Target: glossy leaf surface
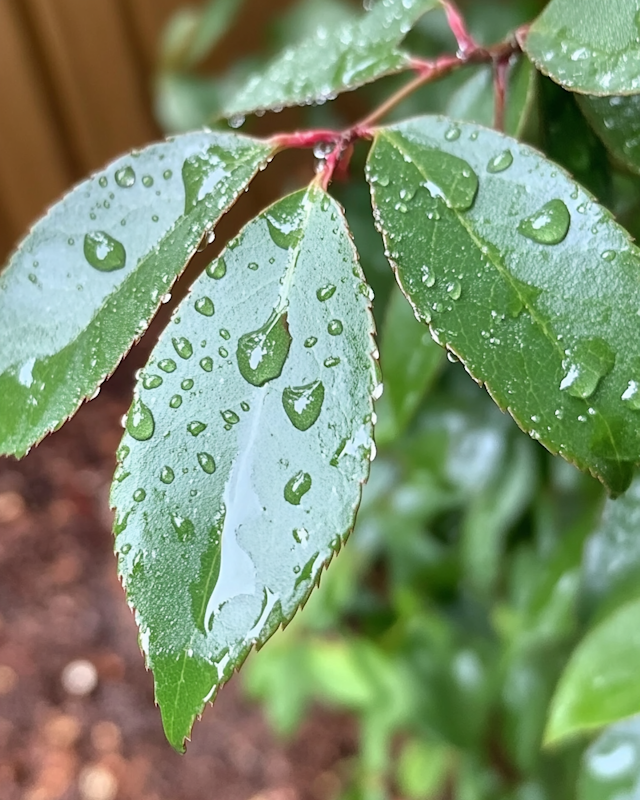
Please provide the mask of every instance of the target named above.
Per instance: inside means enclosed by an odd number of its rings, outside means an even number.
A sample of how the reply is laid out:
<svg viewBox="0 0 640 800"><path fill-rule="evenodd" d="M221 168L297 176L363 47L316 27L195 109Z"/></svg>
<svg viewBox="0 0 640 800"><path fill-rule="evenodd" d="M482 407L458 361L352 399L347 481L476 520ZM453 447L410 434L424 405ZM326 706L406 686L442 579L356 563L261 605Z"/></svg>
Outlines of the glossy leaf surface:
<svg viewBox="0 0 640 800"><path fill-rule="evenodd" d="M640 600L634 600L619 608L591 631L577 647L562 676L552 702L546 736L547 742L555 742L580 732L603 726L629 716L640 713L640 692L638 688L638 665L640 658Z"/></svg>
<svg viewBox="0 0 640 800"><path fill-rule="evenodd" d="M551 450L597 476L614 492L623 491L631 480L632 466L640 458L640 384L639 363L640 254L624 231L578 184L536 151L494 131L435 117L422 117L378 132L367 163L375 214L400 285L422 319L429 324L435 340L455 353L476 380L485 384L497 404L512 415L521 427Z"/></svg>
<svg viewBox="0 0 640 800"><path fill-rule="evenodd" d="M59 427L84 399L91 397L140 335L205 235L241 192L272 151L267 144L232 134L197 133L176 138L120 159L84 183L59 202L25 239L0 277L0 452L21 456L45 434Z"/></svg>
<svg viewBox="0 0 640 800"><path fill-rule="evenodd" d="M279 625L292 617L350 531L374 450L372 435L372 396L377 383L368 292L340 206L321 190L312 188L281 200L248 225L196 283L158 343L138 383L121 450L111 498L117 509L116 540L120 571L130 604L136 609L143 650L153 671L167 738L180 750L196 716L256 644L261 645Z"/></svg>
<svg viewBox="0 0 640 800"><path fill-rule="evenodd" d="M254 76L236 92L224 109L224 116L232 116L260 110L325 101L388 74L405 68L409 61L408 56L398 48L405 35L421 16L436 5L436 0L380 0L372 9L335 29L324 27L318 28L314 36L286 50L274 59L262 73Z"/></svg>
<svg viewBox="0 0 640 800"><path fill-rule="evenodd" d="M640 0L607 0L606 4L599 0L552 0L530 28L523 45L526 52L540 70L569 90L594 95L633 94L640 92Z"/></svg>
<svg viewBox="0 0 640 800"><path fill-rule="evenodd" d="M633 800L640 796L640 717L636 716L610 726L588 747L583 756L577 791L577 800Z"/></svg>
<svg viewBox="0 0 640 800"><path fill-rule="evenodd" d="M623 164L633 172L640 173L640 94L630 96L594 97L580 97L579 102L580 107L595 132L615 159Z"/></svg>

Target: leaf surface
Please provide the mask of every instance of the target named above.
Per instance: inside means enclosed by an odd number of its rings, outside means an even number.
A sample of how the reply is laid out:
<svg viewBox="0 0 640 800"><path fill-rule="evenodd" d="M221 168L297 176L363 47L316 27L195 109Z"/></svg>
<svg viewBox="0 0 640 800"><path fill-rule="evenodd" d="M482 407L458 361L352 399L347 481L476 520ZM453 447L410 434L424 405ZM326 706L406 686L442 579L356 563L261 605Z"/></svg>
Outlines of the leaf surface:
<svg viewBox="0 0 640 800"><path fill-rule="evenodd" d="M620 226L570 177L536 151L494 131L435 117L424 117L378 131L367 164L375 214L400 286L422 319L429 324L435 340L456 354L476 381L484 383L497 404L512 415L520 427L545 446L600 478L614 492L624 491L631 479L632 465L640 459L640 347L640 253Z"/></svg>
<svg viewBox="0 0 640 800"><path fill-rule="evenodd" d="M546 735L546 743L553 743L582 732L601 727L626 717L640 713L640 692L638 688L638 664L640 660L640 600L634 600L622 606L586 635L574 652L561 678L552 701Z"/></svg>
<svg viewBox="0 0 640 800"><path fill-rule="evenodd" d="M336 28L323 26L318 28L315 35L283 51L261 73L254 76L241 86L224 108L224 115L230 117L260 110L281 108L286 106L324 102L342 92L351 90L409 66L409 57L398 48L405 35L423 14L438 5L436 0L379 0L373 9Z"/></svg>
<svg viewBox="0 0 640 800"><path fill-rule="evenodd" d="M614 158L636 174L640 173L640 95L625 96L597 97L584 96L579 98L579 105L594 131Z"/></svg>
<svg viewBox="0 0 640 800"><path fill-rule="evenodd" d="M368 290L340 207L325 193L314 187L281 200L249 224L197 281L157 345L137 387L119 457L111 498L118 511L115 530L120 571L130 604L136 609L143 650L153 673L167 738L180 750L196 716L256 644L261 646L279 625L290 620L352 528L374 448L372 437L372 394L377 382Z"/></svg>
<svg viewBox="0 0 640 800"><path fill-rule="evenodd" d="M532 25L522 42L524 50L540 70L567 89L581 93L595 95L634 94L640 92L640 0L579 0L552 0Z"/></svg>
<svg viewBox="0 0 640 800"><path fill-rule="evenodd" d="M59 427L86 398L92 397L137 338L141 336L165 295L197 248L203 236L234 201L272 151L269 145L233 134L196 133L178 137L117 160L67 195L32 229L0 276L0 453L22 456L43 436Z"/></svg>

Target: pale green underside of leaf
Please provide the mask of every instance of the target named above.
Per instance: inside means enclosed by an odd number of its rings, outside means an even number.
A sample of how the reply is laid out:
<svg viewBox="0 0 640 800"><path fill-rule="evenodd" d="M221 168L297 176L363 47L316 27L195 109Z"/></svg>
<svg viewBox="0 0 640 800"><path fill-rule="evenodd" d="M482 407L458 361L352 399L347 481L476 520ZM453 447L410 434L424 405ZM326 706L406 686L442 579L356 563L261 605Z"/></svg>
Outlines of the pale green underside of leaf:
<svg viewBox="0 0 640 800"><path fill-rule="evenodd" d="M194 720L255 645L260 645L300 607L351 530L372 455L372 396L376 383L373 330L368 290L340 207L325 193L314 187L281 200L249 224L195 284L157 345L137 387L112 490L120 573L140 628L141 644L153 674L167 738L181 750Z"/></svg>
<svg viewBox="0 0 640 800"><path fill-rule="evenodd" d="M522 43L524 50L541 71L569 90L592 95L634 94L640 91L640 0L579 0L552 0L533 24Z"/></svg>
<svg viewBox="0 0 640 800"><path fill-rule="evenodd" d="M21 244L6 269L0 275L0 453L22 456L45 435L59 427L86 398L91 398L137 338L141 336L165 295L196 249L202 237L234 201L273 150L266 144L233 134L198 133L181 136L120 159L76 188L51 209Z"/></svg>
<svg viewBox="0 0 640 800"><path fill-rule="evenodd" d="M352 22L343 24L337 29L323 27L318 29L315 35L289 48L276 57L261 73L254 76L244 85L240 87L224 108L223 115L228 117L263 110L296 105L324 102L342 92L351 90L408 66L409 58L398 47L406 34L422 15L437 5L437 0L379 0L372 10L354 18Z"/></svg>
<svg viewBox="0 0 640 800"><path fill-rule="evenodd" d="M632 467L640 458L640 253L625 231L569 176L535 150L497 132L437 117L422 117L378 132L367 165L376 218L400 285L439 343L456 353L475 380L484 383L497 404L512 415L521 428L546 446L599 478L614 492L624 491L631 478Z"/></svg>
<svg viewBox="0 0 640 800"><path fill-rule="evenodd" d="M640 717L636 716L619 722L605 729L583 754L577 788L576 800L634 800L638 797L640 769Z"/></svg>
<svg viewBox="0 0 640 800"><path fill-rule="evenodd" d="M594 97L581 96L578 100L581 109L593 129L615 160L637 174L640 173L640 94L630 96Z"/></svg>
<svg viewBox="0 0 640 800"><path fill-rule="evenodd" d="M638 664L640 660L640 600L634 600L619 608L589 633L577 647L560 680L551 705L548 725L545 736L547 743L555 743L567 738L611 723L640 712L640 692L638 688Z"/></svg>

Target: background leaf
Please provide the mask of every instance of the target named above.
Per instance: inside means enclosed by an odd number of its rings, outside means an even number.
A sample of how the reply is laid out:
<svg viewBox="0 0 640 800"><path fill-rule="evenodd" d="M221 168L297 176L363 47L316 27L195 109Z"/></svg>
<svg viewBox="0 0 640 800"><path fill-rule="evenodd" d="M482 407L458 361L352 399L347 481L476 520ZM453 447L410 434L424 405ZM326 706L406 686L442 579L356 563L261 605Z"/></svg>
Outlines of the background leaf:
<svg viewBox="0 0 640 800"><path fill-rule="evenodd" d="M341 209L328 195L314 187L281 200L249 224L198 280L157 345L139 383L129 417L111 497L118 511L116 527L119 567L130 603L136 608L143 649L153 670L167 738L180 749L196 716L255 644L262 645L281 623L289 621L351 529L373 453L371 396L376 384L369 296Z"/></svg>
<svg viewBox="0 0 640 800"><path fill-rule="evenodd" d="M640 385L638 340L640 296L640 257L625 231L574 181L536 151L496 132L436 117L422 117L378 132L367 165L374 210L401 287L438 342L454 352L477 381L484 382L495 401L515 418L519 426L550 449L596 475L614 491L623 491L631 479L631 467L640 457Z"/></svg>
<svg viewBox="0 0 640 800"><path fill-rule="evenodd" d="M640 94L629 96L593 97L584 96L579 98L580 108L598 136L615 159L633 172L640 173Z"/></svg>
<svg viewBox="0 0 640 800"><path fill-rule="evenodd" d="M640 0L607 0L606 4L599 0L552 0L532 25L522 43L525 51L540 70L569 90L595 95L634 94L640 92Z"/></svg>
<svg viewBox="0 0 640 800"><path fill-rule="evenodd" d="M609 727L588 747L583 756L577 791L577 800L633 800L640 795L640 717L633 717Z"/></svg>
<svg viewBox="0 0 640 800"><path fill-rule="evenodd" d="M85 398L91 397L140 335L203 237L242 191L273 150L269 145L233 134L198 133L182 136L121 158L68 194L32 229L0 276L0 453L22 456L44 435L60 426Z"/></svg>
<svg viewBox="0 0 640 800"><path fill-rule="evenodd" d="M223 115L230 117L260 110L281 108L285 106L323 102L334 97L339 93L350 90L407 66L409 57L397 48L407 32L424 13L436 6L436 0L379 0L372 10L341 24L339 30L323 27L317 29L315 36L289 48L274 59L262 73L254 75L225 105Z"/></svg>

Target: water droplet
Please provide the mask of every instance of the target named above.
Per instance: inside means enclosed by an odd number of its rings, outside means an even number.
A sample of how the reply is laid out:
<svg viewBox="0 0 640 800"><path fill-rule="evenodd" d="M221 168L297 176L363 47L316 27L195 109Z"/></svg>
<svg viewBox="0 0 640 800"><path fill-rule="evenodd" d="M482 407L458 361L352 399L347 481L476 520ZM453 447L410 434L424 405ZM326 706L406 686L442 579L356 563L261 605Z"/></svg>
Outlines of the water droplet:
<svg viewBox="0 0 640 800"><path fill-rule="evenodd" d="M123 555L127 555L131 550L133 546L129 543L125 543L120 549L120 551Z"/></svg>
<svg viewBox="0 0 640 800"><path fill-rule="evenodd" d="M213 359L207 356L201 359L200 364L201 368L206 372L212 372L213 368Z"/></svg>
<svg viewBox="0 0 640 800"><path fill-rule="evenodd" d="M248 268L251 270L255 271L259 269L259 265L255 262L251 262L248 264Z"/></svg>
<svg viewBox="0 0 640 800"><path fill-rule="evenodd" d="M560 390L566 390L571 396L584 399L590 397L595 391L599 383L611 370L615 362L615 355L604 340L597 338L581 340L563 363L566 373L560 385Z"/></svg>
<svg viewBox="0 0 640 800"><path fill-rule="evenodd" d="M304 528L298 528L293 530L293 536L296 542L299 544L305 545L309 539L309 532Z"/></svg>
<svg viewBox="0 0 640 800"><path fill-rule="evenodd" d="M107 233L102 230L86 234L84 241L84 254L87 261L91 266L99 271L106 272L116 271L125 267L126 263L126 252L122 243L112 237Z"/></svg>
<svg viewBox="0 0 640 800"><path fill-rule="evenodd" d="M299 212L293 214L288 210L284 204L278 204L278 206L274 207L265 215L269 233L273 242L278 247L285 250L289 250L297 246L301 238L303 232L301 225L303 221Z"/></svg>
<svg viewBox="0 0 640 800"><path fill-rule="evenodd" d="M190 341L184 337L177 338L172 338L173 345L176 352L181 358L185 359L189 359L193 354L193 349L192 345Z"/></svg>
<svg viewBox="0 0 640 800"><path fill-rule="evenodd" d="M152 438L155 428L155 422L151 411L140 399L136 397L127 416L126 429L133 438L139 441L146 441Z"/></svg>
<svg viewBox="0 0 640 800"><path fill-rule="evenodd" d="M99 182L100 187L105 188L108 184L108 180L105 176L101 176L103 177L100 177Z"/></svg>
<svg viewBox="0 0 640 800"><path fill-rule="evenodd" d="M181 388L185 391L189 391L193 388L194 384L194 383L193 379L187 378L189 379L184 379L181 384Z"/></svg>
<svg viewBox="0 0 640 800"><path fill-rule="evenodd" d="M166 170L165 170L163 174L163 178L166 180L168 180L172 178L173 174L172 170L168 169Z"/></svg>
<svg viewBox="0 0 640 800"><path fill-rule="evenodd" d="M144 489L140 488L134 492L133 497L134 501L139 503L140 502L144 501L146 498L146 492Z"/></svg>
<svg viewBox="0 0 640 800"><path fill-rule="evenodd" d="M536 243L548 245L556 245L563 241L567 234L570 226L570 214L563 200L555 199L548 202L534 214L522 220L518 226L518 232Z"/></svg>
<svg viewBox="0 0 640 800"><path fill-rule="evenodd" d="M231 336L230 332L228 330L223 328L219 332L221 337L225 340L230 340Z"/></svg>
<svg viewBox="0 0 640 800"><path fill-rule="evenodd" d="M181 542L186 542L194 536L195 530L193 523L187 518L185 518L173 512L170 517L173 526Z"/></svg>
<svg viewBox="0 0 640 800"><path fill-rule="evenodd" d="M150 175L146 175L142 177L142 182L145 187L148 188L152 187L154 184L154 179Z"/></svg>
<svg viewBox="0 0 640 800"><path fill-rule="evenodd" d="M478 176L467 162L457 157L443 151L433 149L425 149L421 152L420 169L426 178L421 185L428 191L432 198L441 199L451 209L464 211L472 207L478 191L479 183Z"/></svg>
<svg viewBox="0 0 640 800"><path fill-rule="evenodd" d="M336 290L335 285L331 284L326 284L318 289L316 293L317 299L322 302L324 302L329 299L333 296Z"/></svg>
<svg viewBox="0 0 640 800"><path fill-rule="evenodd" d="M160 475L160 479L164 484L168 485L172 484L175 479L175 474L172 468L168 466L164 466L161 470Z"/></svg>
<svg viewBox="0 0 640 800"><path fill-rule="evenodd" d="M462 292L462 288L460 282L456 280L454 280L447 285L446 290L449 296L454 300L458 300L460 297Z"/></svg>
<svg viewBox="0 0 640 800"><path fill-rule="evenodd" d="M488 163L487 170L490 173L499 173L508 169L513 164L513 157L510 150L505 150L491 159Z"/></svg>
<svg viewBox="0 0 640 800"><path fill-rule="evenodd" d="M312 483L311 477L307 472L300 471L289 480L285 486L284 491L284 496L287 502L293 505L299 505L303 496L311 489Z"/></svg>
<svg viewBox="0 0 640 800"><path fill-rule="evenodd" d="M135 184L136 176L132 167L126 166L115 172L115 180L118 186L122 188L130 188Z"/></svg>
<svg viewBox="0 0 640 800"><path fill-rule="evenodd" d="M422 281L427 288L431 288L435 285L436 277L434 271L427 265L423 265L421 269Z"/></svg>
<svg viewBox="0 0 640 800"><path fill-rule="evenodd" d="M192 421L187 425L187 429L189 433L195 437L201 433L207 428L206 424L200 421Z"/></svg>
<svg viewBox="0 0 640 800"><path fill-rule="evenodd" d="M205 452L197 453L197 459L200 466L204 472L210 475L216 471L216 466L214 458L210 454Z"/></svg>
<svg viewBox="0 0 640 800"><path fill-rule="evenodd" d="M308 430L317 420L321 412L325 395L325 388L321 381L317 380L306 385L295 387L288 387L283 390L282 401L284 409L288 417L295 427L302 431Z"/></svg>
<svg viewBox="0 0 640 800"><path fill-rule="evenodd" d="M158 364L159 369L167 373L171 373L175 371L177 367L176 362L172 359L162 359Z"/></svg>
<svg viewBox="0 0 640 800"><path fill-rule="evenodd" d="M337 336L343 333L343 323L339 320L335 319L330 321L327 328L329 334L333 336Z"/></svg>
<svg viewBox="0 0 640 800"><path fill-rule="evenodd" d="M159 220L159 216L154 214L153 216L152 214L152 221L154 222L158 222Z"/></svg>
<svg viewBox="0 0 640 800"><path fill-rule="evenodd" d="M172 396L169 402L170 407L173 409L178 409L182 404L183 400L181 396L177 394Z"/></svg>
<svg viewBox="0 0 640 800"><path fill-rule="evenodd" d="M150 375L145 374L142 378L142 384L145 389L150 390L157 388L162 385L163 381L162 377L158 375L148 374Z"/></svg>
<svg viewBox="0 0 640 800"><path fill-rule="evenodd" d="M614 260L615 260L616 256L617 255L615 250L606 250L601 253L601 256L605 261L610 262Z"/></svg>
<svg viewBox="0 0 640 800"><path fill-rule="evenodd" d="M255 386L261 386L271 380L280 376L289 353L291 342L286 313L280 313L274 312L263 326L257 330L243 335L238 342L236 357L240 373L247 382Z"/></svg>
<svg viewBox="0 0 640 800"><path fill-rule="evenodd" d="M248 402L244 401L242 401L240 405L242 410L245 412L247 412L250 410L250 406Z"/></svg>
<svg viewBox="0 0 640 800"><path fill-rule="evenodd" d="M196 300L195 304L195 308L197 312L205 316L209 317L213 316L215 310L213 301L209 297L205 296Z"/></svg>
<svg viewBox="0 0 640 800"><path fill-rule="evenodd" d="M223 358L227 358L229 354L228 350L224 347L220 347L218 351L220 356Z"/></svg>
<svg viewBox="0 0 640 800"><path fill-rule="evenodd" d="M209 277L215 279L221 279L226 275L227 269L226 263L222 257L221 257L214 261L207 267L206 272Z"/></svg>
<svg viewBox="0 0 640 800"><path fill-rule="evenodd" d="M317 337L310 336L312 337L307 338L304 343L304 347L309 349L313 347L318 342Z"/></svg>
<svg viewBox="0 0 640 800"><path fill-rule="evenodd" d="M225 422L229 425L234 425L240 422L240 417L232 410L226 410L220 412Z"/></svg>
<svg viewBox="0 0 640 800"><path fill-rule="evenodd" d="M627 387L621 397L622 401L633 410L640 410L640 383L634 380L630 380Z"/></svg>
<svg viewBox="0 0 640 800"><path fill-rule="evenodd" d="M445 133L444 138L448 141L455 141L460 138L461 134L461 129L455 126L448 129Z"/></svg>
<svg viewBox="0 0 640 800"><path fill-rule="evenodd" d="M329 357L325 359L323 363L325 367L330 368L337 366L340 362L340 358L338 357L332 356L334 357Z"/></svg>

